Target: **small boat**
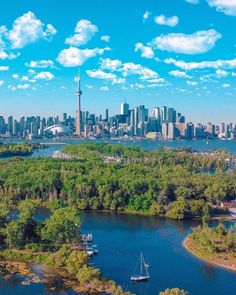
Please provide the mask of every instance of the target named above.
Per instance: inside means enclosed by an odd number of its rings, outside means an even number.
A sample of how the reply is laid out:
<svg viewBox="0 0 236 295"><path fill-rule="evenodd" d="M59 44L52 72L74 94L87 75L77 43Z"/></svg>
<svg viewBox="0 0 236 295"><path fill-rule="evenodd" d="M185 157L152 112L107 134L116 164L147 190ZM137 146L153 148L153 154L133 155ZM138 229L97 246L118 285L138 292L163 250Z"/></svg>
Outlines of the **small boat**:
<svg viewBox="0 0 236 295"><path fill-rule="evenodd" d="M134 282L141 282L148 281L150 277L148 271L148 267L149 267L145 262L143 254L141 253L136 266L135 271L136 274L132 276L131 277L131 281ZM139 268L139 273L137 273L137 268Z"/></svg>
<svg viewBox="0 0 236 295"><path fill-rule="evenodd" d="M92 247L94 254L98 254L99 252L97 245L92 245Z"/></svg>

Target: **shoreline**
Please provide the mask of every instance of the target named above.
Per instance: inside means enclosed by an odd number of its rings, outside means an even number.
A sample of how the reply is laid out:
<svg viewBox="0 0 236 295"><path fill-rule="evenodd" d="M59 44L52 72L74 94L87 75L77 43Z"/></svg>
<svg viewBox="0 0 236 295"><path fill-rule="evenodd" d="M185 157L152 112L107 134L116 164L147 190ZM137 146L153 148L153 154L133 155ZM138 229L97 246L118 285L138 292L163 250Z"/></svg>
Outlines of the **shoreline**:
<svg viewBox="0 0 236 295"><path fill-rule="evenodd" d="M213 261L209 258L203 257L199 254L194 251L194 250L190 248L188 244L190 240L189 236L188 238L187 236L182 243L182 245L186 251L196 258L204 262L213 266L221 268L232 272L236 273L236 264L233 266L228 265Z"/></svg>
<svg viewBox="0 0 236 295"><path fill-rule="evenodd" d="M97 281L86 282L84 283L79 283L75 276L69 274L67 270L63 267L50 267L44 264L40 263L32 263L25 260L21 260L6 258L0 255L0 269L5 271L0 275L6 280L10 280L17 276L23 279L20 284L23 285L29 285L33 283L41 284L47 287L49 291L61 291L70 289L79 294L98 294L102 293L111 294L115 289L119 287L115 282L109 279L102 277ZM34 269L35 265L39 265L41 274L37 274ZM121 294L125 295L130 294L120 290Z"/></svg>

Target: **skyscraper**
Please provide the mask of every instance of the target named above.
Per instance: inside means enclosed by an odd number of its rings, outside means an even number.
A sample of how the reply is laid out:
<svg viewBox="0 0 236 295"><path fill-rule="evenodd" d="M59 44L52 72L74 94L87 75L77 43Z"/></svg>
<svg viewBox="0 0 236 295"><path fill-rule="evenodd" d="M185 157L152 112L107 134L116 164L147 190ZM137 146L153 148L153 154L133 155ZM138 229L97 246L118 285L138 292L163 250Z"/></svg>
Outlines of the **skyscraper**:
<svg viewBox="0 0 236 295"><path fill-rule="evenodd" d="M78 76L78 88L77 92L78 98L78 107L76 119L76 134L79 136L81 136L81 97L82 93L80 85L80 73Z"/></svg>
<svg viewBox="0 0 236 295"><path fill-rule="evenodd" d="M168 122L167 121L167 107L165 106L164 105L161 109L161 117L162 123Z"/></svg>
<svg viewBox="0 0 236 295"><path fill-rule="evenodd" d="M128 117L129 113L129 104L125 103L122 103L121 106L121 115L127 115Z"/></svg>

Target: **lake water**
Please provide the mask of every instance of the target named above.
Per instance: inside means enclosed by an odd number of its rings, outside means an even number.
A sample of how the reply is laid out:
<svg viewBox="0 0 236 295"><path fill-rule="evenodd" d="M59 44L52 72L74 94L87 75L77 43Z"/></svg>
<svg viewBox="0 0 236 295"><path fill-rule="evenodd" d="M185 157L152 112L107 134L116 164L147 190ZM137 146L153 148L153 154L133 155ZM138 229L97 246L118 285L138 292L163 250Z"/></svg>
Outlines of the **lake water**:
<svg viewBox="0 0 236 295"><path fill-rule="evenodd" d="M236 285L236 273L230 272L221 268L212 266L202 261L197 259L186 251L182 245L183 240L193 227L199 224L195 221L184 221L179 222L151 217L140 216L115 213L90 211L81 211L82 225L82 229L84 233L92 233L94 237L94 243L98 245L99 250L99 254L91 259L91 264L101 269L103 275L112 279L118 283L125 289L133 292L138 295L157 295L163 289L177 287L187 289L191 295L235 295ZM41 295L45 294L62 295L66 294L71 295L77 294L72 291L67 291L48 293L45 287L40 284L32 284L28 286L21 285L21 279L16 280L6 281L0 276L0 294L7 295ZM148 282L131 284L130 277L133 273L140 252L143 252L146 262L150 265L149 270L151 278ZM37 220L43 220L47 215L42 211L38 211ZM232 222L227 222L228 227Z"/></svg>
<svg viewBox="0 0 236 295"><path fill-rule="evenodd" d="M176 287L187 289L191 295L227 295L236 295L236 274L225 270L221 268L212 266L202 261L197 259L186 251L182 245L183 240L190 231L192 227L198 224L193 221L178 222L150 217L89 211L87 212L81 212L83 223L83 231L93 233L95 241L99 248L99 254L92 259L92 262L101 269L104 275L113 279L120 284L123 288L133 292L139 295L157 295L163 289ZM149 265L149 272L151 277L148 282L134 284L130 282L130 275L132 275L140 253L142 251L146 261Z"/></svg>

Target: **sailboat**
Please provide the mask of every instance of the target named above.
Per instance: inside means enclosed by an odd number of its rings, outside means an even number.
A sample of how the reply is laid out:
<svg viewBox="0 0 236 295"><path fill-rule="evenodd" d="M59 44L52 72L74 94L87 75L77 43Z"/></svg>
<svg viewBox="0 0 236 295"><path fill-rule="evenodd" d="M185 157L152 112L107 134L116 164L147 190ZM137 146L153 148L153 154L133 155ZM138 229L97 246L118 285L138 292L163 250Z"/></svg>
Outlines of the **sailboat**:
<svg viewBox="0 0 236 295"><path fill-rule="evenodd" d="M148 281L150 277L148 271L148 266L145 262L143 254L141 253L138 260L135 271L136 273L135 275L131 276L131 281L134 282L139 282ZM139 273L136 272L139 265L140 262L140 264Z"/></svg>

